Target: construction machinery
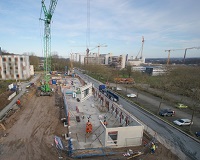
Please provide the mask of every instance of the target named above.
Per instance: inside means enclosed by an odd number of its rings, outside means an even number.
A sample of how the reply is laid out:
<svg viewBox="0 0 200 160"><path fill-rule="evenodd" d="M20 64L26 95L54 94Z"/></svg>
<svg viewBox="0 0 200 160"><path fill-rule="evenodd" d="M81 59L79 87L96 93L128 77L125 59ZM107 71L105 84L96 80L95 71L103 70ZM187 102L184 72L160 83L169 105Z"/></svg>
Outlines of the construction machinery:
<svg viewBox="0 0 200 160"><path fill-rule="evenodd" d="M137 59L135 60L142 59L143 58L143 54L144 40L144 36L142 36L142 45L140 51L139 50L138 54L135 59ZM138 58L138 57L140 53L140 57Z"/></svg>
<svg viewBox="0 0 200 160"><path fill-rule="evenodd" d="M200 47L192 47L188 48L180 49L175 49L165 50L165 52L168 52L167 65L169 65L170 59L170 52L172 51L181 50L185 50L183 61L183 63L185 63L186 53L188 49L200 49Z"/></svg>
<svg viewBox="0 0 200 160"><path fill-rule="evenodd" d="M183 61L183 63L185 63L186 53L188 49L200 49L200 47L192 47L188 48L185 48L184 56Z"/></svg>
<svg viewBox="0 0 200 160"><path fill-rule="evenodd" d="M49 8L48 11L45 5L44 0L41 1L42 6L41 11L41 13L43 9L44 14L44 18L42 19L40 14L40 20L43 20L44 22L44 59L45 57L44 66L44 79L41 83L41 85L37 90L37 96L51 96L52 94L52 90L49 85L50 78L51 66L51 27L51 21L54 11L56 7L57 3L58 0L50 0Z"/></svg>
<svg viewBox="0 0 200 160"><path fill-rule="evenodd" d="M114 78L115 83L124 84L133 84L134 83L134 79L132 78Z"/></svg>
<svg viewBox="0 0 200 160"><path fill-rule="evenodd" d="M98 48L98 52L96 56L97 58L97 63L99 64L100 63L99 60L100 51L100 47L107 47L107 45L101 44L102 45L98 45L91 49L87 48L86 50L87 64L88 64L89 55L92 54L89 52L95 49Z"/></svg>
<svg viewBox="0 0 200 160"><path fill-rule="evenodd" d="M165 50L165 52L168 52L167 65L169 65L170 59L170 52L172 51L179 50L183 50L181 49L172 49L168 50Z"/></svg>

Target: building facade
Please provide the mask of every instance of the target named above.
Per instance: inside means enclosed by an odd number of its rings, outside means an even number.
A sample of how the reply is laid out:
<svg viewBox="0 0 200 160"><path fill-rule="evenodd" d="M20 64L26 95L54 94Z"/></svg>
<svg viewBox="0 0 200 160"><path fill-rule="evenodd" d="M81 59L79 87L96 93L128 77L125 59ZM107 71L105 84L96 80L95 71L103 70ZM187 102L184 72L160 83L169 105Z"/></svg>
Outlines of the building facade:
<svg viewBox="0 0 200 160"><path fill-rule="evenodd" d="M0 79L3 80L11 80L9 79L16 80L25 80L29 78L30 78L30 67L29 56L13 55L0 55Z"/></svg>

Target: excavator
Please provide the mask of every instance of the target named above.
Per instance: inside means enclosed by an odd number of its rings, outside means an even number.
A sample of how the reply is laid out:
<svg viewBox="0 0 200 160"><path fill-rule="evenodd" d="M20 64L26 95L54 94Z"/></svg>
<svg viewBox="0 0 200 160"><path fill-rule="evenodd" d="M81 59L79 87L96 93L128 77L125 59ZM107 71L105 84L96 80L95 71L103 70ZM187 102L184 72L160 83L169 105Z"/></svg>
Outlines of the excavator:
<svg viewBox="0 0 200 160"><path fill-rule="evenodd" d="M44 64L44 80L41 84L41 86L37 88L36 96L52 96L52 89L51 89L49 84L50 78L51 66L51 31L51 21L54 11L56 7L57 3L58 0L50 0L49 8L48 11L45 5L44 0L41 1L42 5L42 9L44 12L44 18L42 18L39 19L44 21L44 55L45 59ZM41 15L40 16L41 18Z"/></svg>

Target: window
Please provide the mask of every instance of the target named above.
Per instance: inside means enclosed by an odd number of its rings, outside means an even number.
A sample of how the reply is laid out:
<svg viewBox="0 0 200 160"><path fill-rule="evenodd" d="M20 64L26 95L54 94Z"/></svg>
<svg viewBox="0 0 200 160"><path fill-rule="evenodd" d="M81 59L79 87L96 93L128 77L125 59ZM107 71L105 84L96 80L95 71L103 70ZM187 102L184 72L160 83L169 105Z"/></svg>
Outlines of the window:
<svg viewBox="0 0 200 160"><path fill-rule="evenodd" d="M108 139L110 139L111 138L115 144L117 144L118 132L119 131L110 131L112 132L108 132Z"/></svg>

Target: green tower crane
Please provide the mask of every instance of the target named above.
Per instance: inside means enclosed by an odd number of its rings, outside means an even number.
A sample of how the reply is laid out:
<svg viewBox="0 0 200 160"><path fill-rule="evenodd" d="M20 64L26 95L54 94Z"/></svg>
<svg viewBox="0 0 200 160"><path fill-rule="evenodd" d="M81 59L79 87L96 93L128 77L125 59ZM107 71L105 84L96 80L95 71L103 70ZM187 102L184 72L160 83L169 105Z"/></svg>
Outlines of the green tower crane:
<svg viewBox="0 0 200 160"><path fill-rule="evenodd" d="M44 59L45 57L44 66L44 80L43 84L39 88L37 94L39 96L44 96L46 95L51 96L52 94L52 90L49 85L50 76L51 68L51 21L54 11L56 7L57 3L58 0L50 0L49 8L47 11L47 9L44 2L46 0L42 0L41 3L42 3L42 7L41 12L43 9L44 15L44 19L41 18L39 19L44 21Z"/></svg>

